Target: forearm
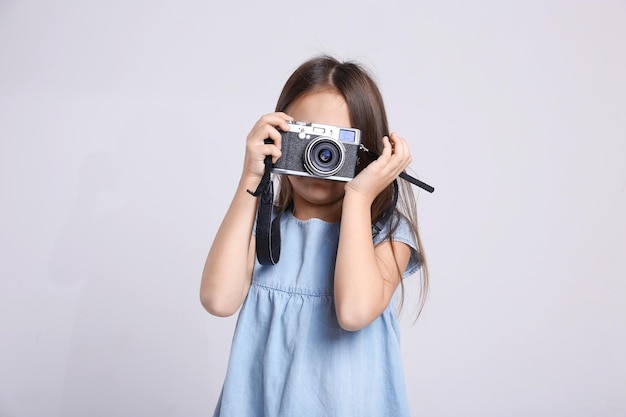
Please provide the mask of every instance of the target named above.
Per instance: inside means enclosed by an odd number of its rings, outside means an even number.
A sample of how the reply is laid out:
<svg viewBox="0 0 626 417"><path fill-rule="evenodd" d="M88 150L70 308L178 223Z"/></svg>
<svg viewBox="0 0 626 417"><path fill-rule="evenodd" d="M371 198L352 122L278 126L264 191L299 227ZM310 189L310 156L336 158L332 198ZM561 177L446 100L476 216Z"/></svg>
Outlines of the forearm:
<svg viewBox="0 0 626 417"><path fill-rule="evenodd" d="M234 314L245 298L250 284L253 264L250 260L250 249L252 238L252 230L256 213L257 199L246 192L247 188L254 190L257 186L260 179L253 177L242 177L230 206L219 228L207 257L203 272L201 288L201 301L204 307L212 314L220 316L228 316Z"/></svg>
<svg viewBox="0 0 626 417"><path fill-rule="evenodd" d="M411 161L411 156L405 141L393 132L389 137L382 137L383 150L379 158L372 162L352 180L346 184L342 210L341 228L335 275L335 299L338 318L342 327L348 330L355 330L367 326L385 310L402 278L402 273L408 264L410 253L410 247L402 243L387 241L374 247L371 235L371 204L378 195L405 170Z"/></svg>
<svg viewBox="0 0 626 417"><path fill-rule="evenodd" d="M380 268L371 235L371 201L357 193L348 191L344 198L343 205L340 236L335 271L335 300L338 318L342 327L348 330L356 330L366 326L370 323L384 311L388 301L384 276Z"/></svg>

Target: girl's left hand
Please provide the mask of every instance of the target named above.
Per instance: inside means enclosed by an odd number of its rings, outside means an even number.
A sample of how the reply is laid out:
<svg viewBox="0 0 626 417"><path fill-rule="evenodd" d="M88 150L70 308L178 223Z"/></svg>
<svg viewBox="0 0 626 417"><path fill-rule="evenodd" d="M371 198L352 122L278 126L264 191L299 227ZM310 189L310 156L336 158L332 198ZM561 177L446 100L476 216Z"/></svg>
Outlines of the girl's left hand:
<svg viewBox="0 0 626 417"><path fill-rule="evenodd" d="M407 168L412 161L412 158L406 141L393 131L389 137L385 136L382 140L383 144L383 151L379 158L371 163L349 182L346 185L346 193L351 192L357 193L368 200L370 205L378 195L381 192Z"/></svg>

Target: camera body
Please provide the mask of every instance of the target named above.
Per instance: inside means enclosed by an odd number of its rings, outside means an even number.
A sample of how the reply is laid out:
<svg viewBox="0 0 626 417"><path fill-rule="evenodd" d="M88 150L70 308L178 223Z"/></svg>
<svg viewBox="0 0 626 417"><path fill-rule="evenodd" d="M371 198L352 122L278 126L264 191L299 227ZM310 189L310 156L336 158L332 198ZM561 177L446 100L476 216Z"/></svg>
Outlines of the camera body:
<svg viewBox="0 0 626 417"><path fill-rule="evenodd" d="M281 149L282 155L272 169L275 173L312 177L347 182L354 178L358 159L358 153L361 141L359 129L349 128L313 123L307 123L299 122L288 122L290 129L286 132L281 131L282 139Z"/></svg>

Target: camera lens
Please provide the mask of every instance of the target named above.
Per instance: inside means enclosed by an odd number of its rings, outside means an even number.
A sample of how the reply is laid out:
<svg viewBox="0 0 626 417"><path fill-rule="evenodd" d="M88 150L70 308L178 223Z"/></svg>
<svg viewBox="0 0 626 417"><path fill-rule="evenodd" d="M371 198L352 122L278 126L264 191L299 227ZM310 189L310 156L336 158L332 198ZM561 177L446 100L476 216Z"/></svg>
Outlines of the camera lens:
<svg viewBox="0 0 626 417"><path fill-rule="evenodd" d="M331 161L333 154L331 150L329 149L321 149L318 154L318 159L319 157L320 162L325 163L329 163L327 162Z"/></svg>
<svg viewBox="0 0 626 417"><path fill-rule="evenodd" d="M345 158L345 147L338 141L328 137L318 137L310 142L307 146L304 153L304 164L307 170L312 174L316 176L325 177L331 176L335 174L342 168Z"/></svg>

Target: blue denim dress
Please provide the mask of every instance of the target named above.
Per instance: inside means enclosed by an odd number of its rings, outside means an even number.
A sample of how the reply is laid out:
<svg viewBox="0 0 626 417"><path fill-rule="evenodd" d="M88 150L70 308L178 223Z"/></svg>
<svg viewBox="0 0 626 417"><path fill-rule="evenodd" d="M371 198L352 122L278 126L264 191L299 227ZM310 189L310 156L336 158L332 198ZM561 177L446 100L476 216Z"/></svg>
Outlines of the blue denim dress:
<svg viewBox="0 0 626 417"><path fill-rule="evenodd" d="M338 324L333 298L333 280L340 225L316 219L301 221L287 211L281 218L282 249L278 265L268 266L256 265L250 290L239 313L226 376L214 417L272 417L409 416L408 404L401 365L399 329L392 302L381 316L364 329L352 332L343 330ZM416 272L419 267L419 258L408 222L402 217L392 239L412 246L412 255L404 277ZM384 229L374 241L384 239L387 234Z"/></svg>

